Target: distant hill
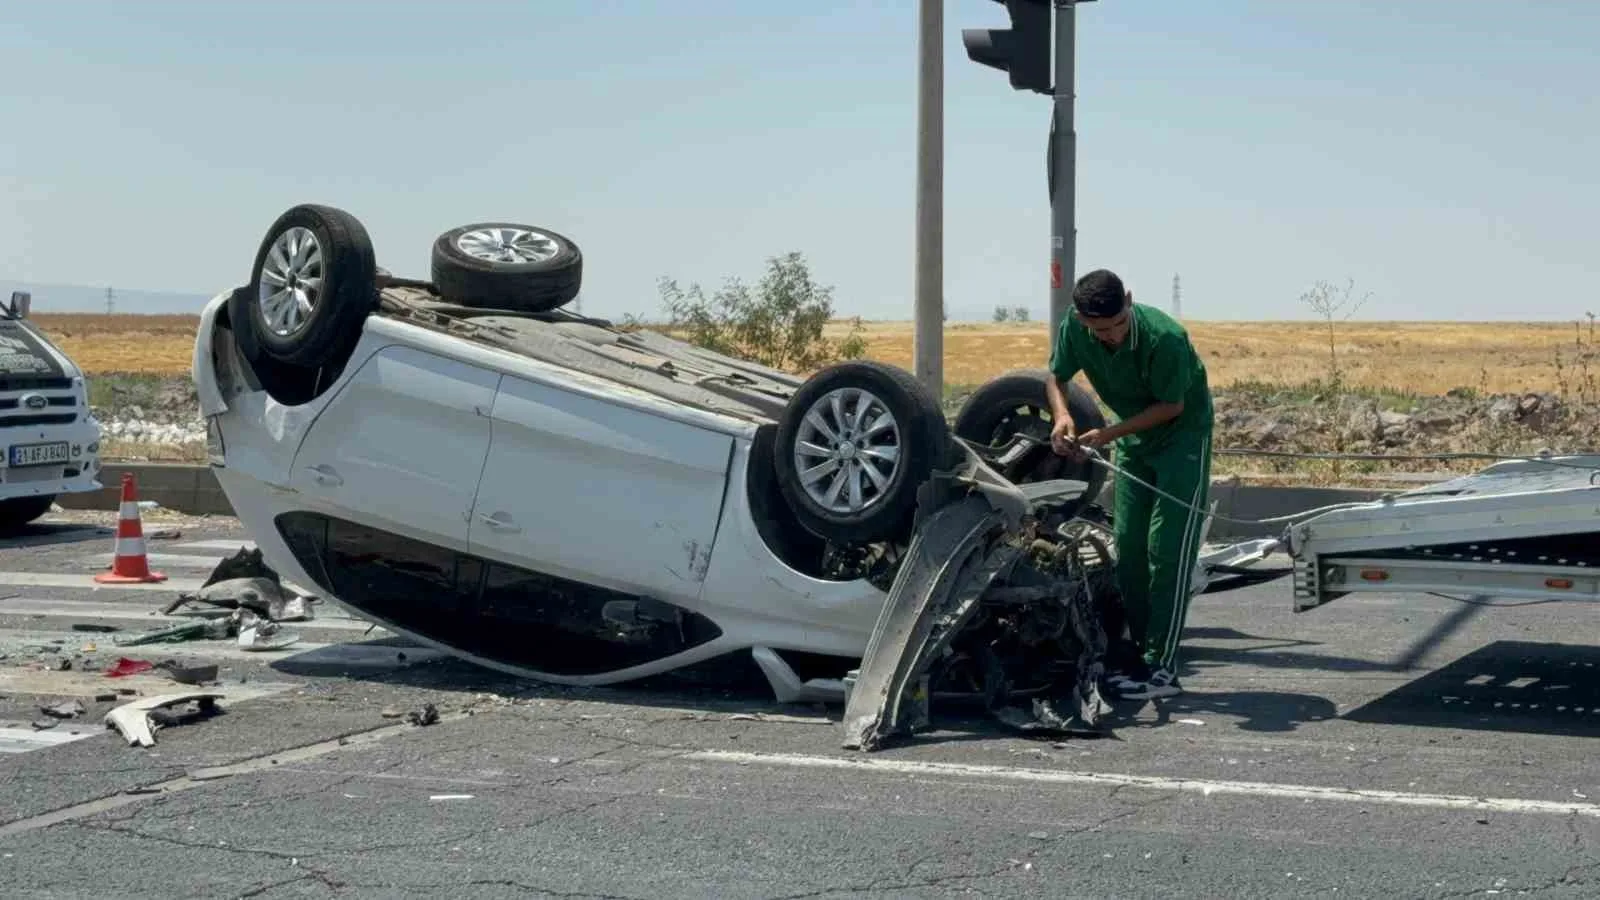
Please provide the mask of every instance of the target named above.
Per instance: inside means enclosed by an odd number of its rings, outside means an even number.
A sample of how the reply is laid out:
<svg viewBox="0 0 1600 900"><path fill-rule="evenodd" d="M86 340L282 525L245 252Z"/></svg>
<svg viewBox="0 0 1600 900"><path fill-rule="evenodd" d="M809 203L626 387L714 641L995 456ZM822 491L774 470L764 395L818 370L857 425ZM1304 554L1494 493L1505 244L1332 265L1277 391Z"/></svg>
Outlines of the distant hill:
<svg viewBox="0 0 1600 900"><path fill-rule="evenodd" d="M8 300L12 291L27 291L32 293L32 310L41 313L106 313L106 286L47 284L0 280L0 301ZM211 297L207 295L160 291L126 289L111 285L113 292L113 312L119 314L198 314Z"/></svg>

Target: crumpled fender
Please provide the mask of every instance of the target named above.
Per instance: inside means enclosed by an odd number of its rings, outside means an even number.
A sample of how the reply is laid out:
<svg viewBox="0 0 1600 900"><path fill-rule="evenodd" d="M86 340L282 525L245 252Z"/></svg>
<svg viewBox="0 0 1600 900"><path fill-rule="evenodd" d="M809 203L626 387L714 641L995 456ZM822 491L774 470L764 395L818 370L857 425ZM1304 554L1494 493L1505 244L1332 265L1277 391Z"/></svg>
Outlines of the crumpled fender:
<svg viewBox="0 0 1600 900"><path fill-rule="evenodd" d="M1005 516L977 494L936 511L916 532L883 608L849 693L843 718L846 749L876 750L888 737L922 727L922 709L904 709L908 694L919 693L910 681L921 676L930 654L961 628L962 621L938 621L954 598L962 612L952 618L963 619L996 572L984 565L973 568L969 563L980 562L992 534L1005 523Z"/></svg>

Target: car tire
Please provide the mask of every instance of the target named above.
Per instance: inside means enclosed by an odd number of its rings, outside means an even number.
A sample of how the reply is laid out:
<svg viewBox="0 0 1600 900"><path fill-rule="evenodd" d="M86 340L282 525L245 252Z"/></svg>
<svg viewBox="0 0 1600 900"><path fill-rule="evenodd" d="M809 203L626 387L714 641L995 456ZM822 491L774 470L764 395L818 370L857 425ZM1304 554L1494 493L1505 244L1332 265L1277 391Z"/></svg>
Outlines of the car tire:
<svg viewBox="0 0 1600 900"><path fill-rule="evenodd" d="M1001 445L1017 432L1025 432L1047 440L1053 425L1046 383L1055 376L1049 370L1025 369L1006 373L985 383L966 399L956 416L953 428L956 437L980 445ZM1043 447L1024 457L1002 474L1017 484L1056 479L1080 480L1089 483L1085 494L1061 510L1069 514L1094 500L1105 485L1107 470L1089 461L1075 462ZM1076 382L1070 382L1067 391L1068 408L1079 431L1106 427L1106 419L1089 393Z"/></svg>
<svg viewBox="0 0 1600 900"><path fill-rule="evenodd" d="M46 495L0 500L0 533L14 534L49 511L55 499L54 495Z"/></svg>
<svg viewBox="0 0 1600 900"><path fill-rule="evenodd" d="M365 319L378 306L377 269L371 240L363 225L350 213L331 207L307 204L290 208L274 222L259 246L248 290L231 298L230 317L239 347L252 362L264 358L296 367L313 369L341 365L361 334ZM272 300L286 288L294 289L308 309Z"/></svg>
<svg viewBox="0 0 1600 900"><path fill-rule="evenodd" d="M802 526L820 538L843 545L905 539L909 535L919 491L936 467L951 461L954 443L936 398L909 373L896 367L872 361L848 361L823 368L797 389L782 414L773 448L775 471L781 493ZM826 464L822 449L851 454L843 460L853 478L841 482L823 477L812 492L805 483L804 470ZM847 490L851 479L862 489L859 503L847 494L842 503L829 503L822 489L830 485ZM880 453L862 456L855 453L863 438ZM865 419L857 423L853 414L866 402ZM842 410L846 424L842 430L837 416ZM891 461L882 451L894 447Z"/></svg>
<svg viewBox="0 0 1600 900"><path fill-rule="evenodd" d="M531 312L549 312L571 302L581 292L583 253L573 240L543 227L514 223L492 222L463 225L439 235L432 248L431 279L441 297L464 306Z"/></svg>

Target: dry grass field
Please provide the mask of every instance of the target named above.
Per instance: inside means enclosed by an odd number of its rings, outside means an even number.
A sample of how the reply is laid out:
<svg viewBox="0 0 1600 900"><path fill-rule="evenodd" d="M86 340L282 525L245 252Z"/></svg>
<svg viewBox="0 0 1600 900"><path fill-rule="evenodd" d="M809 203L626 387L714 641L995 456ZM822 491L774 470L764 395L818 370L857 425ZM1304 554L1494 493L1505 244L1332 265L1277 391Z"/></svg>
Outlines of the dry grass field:
<svg viewBox="0 0 1600 900"><path fill-rule="evenodd" d="M190 315L89 314L40 314L31 317L35 324L55 341L60 348L91 375L114 372L172 376L187 374L190 370L198 317Z"/></svg>
<svg viewBox="0 0 1600 900"><path fill-rule="evenodd" d="M1443 394L1458 386L1492 393L1559 390L1561 377L1555 362L1568 367L1565 378L1577 379L1570 368L1582 352L1592 352L1590 325L1569 323L1348 323L1337 325L1335 347L1346 383L1363 387L1424 395ZM1186 324L1207 364L1214 387L1248 383L1298 384L1327 377L1331 369L1327 325L1313 322L1191 322ZM1046 365L1051 335L1043 324L946 323L944 379L951 384L973 384L1010 368ZM869 357L908 367L912 365L912 331L910 322L862 323ZM832 334L845 334L847 325L830 326Z"/></svg>
<svg viewBox="0 0 1600 900"><path fill-rule="evenodd" d="M1590 324L1563 323L1345 323L1338 326L1336 347L1348 384L1408 393L1438 395L1458 387L1496 392L1560 391L1563 377L1574 392L1583 374L1572 367L1591 340ZM196 317L172 315L39 314L35 321L91 374L114 372L183 375L189 371ZM1327 326L1312 322L1195 322L1188 325L1218 387L1244 382L1294 384L1327 377L1329 360ZM945 379L952 384L972 384L1011 368L1043 365L1048 359L1048 332L1042 324L947 323L945 334ZM912 362L912 331L910 322L863 322L869 357L909 367ZM829 327L830 335L843 335L849 326L841 322Z"/></svg>

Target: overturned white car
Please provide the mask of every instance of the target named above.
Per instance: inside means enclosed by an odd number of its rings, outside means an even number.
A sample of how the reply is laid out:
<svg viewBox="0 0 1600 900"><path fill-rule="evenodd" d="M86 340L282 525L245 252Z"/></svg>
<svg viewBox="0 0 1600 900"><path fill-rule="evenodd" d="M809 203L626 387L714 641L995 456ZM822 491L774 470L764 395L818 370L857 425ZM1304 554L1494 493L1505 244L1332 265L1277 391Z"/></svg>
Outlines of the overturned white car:
<svg viewBox="0 0 1600 900"><path fill-rule="evenodd" d="M870 361L835 365L804 379L713 353L647 330L628 331L562 309L579 291L583 257L573 241L541 227L509 223L468 224L438 237L428 283L394 278L379 268L362 224L339 209L299 205L274 223L259 247L249 284L215 297L203 312L193 363L215 474L269 563L293 581L318 588L360 617L489 667L556 683L613 684L733 654L752 654L781 700L839 696L845 674L859 665L940 472L962 484L982 481L1032 506L1011 538L1024 551L994 583L998 590L1013 570L1072 572L1080 582L1109 566L1103 540L1079 554L1084 528L1104 521L1091 501L1104 476L1034 443L1006 444L1017 433L1048 437L1044 372L1014 373L983 385L949 426L936 401L904 370ZM1022 659L1077 659L1083 642L1066 623L1063 589L1028 593L1043 605L1033 614L1014 592L971 629L991 629L980 650L941 653L941 680L993 702L1060 674ZM1070 398L1086 424L1099 415L1088 395ZM1052 489L1025 498L1014 485L1053 480Z"/></svg>

